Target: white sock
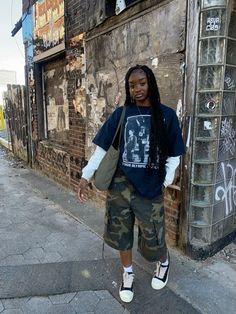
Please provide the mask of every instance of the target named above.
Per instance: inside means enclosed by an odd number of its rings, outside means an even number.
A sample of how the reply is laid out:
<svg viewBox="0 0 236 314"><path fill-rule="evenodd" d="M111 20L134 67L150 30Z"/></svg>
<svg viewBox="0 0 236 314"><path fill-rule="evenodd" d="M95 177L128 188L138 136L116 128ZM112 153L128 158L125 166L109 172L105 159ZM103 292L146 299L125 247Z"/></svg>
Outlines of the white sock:
<svg viewBox="0 0 236 314"><path fill-rule="evenodd" d="M130 267L124 267L123 265L124 272L133 272L132 265L128 266Z"/></svg>

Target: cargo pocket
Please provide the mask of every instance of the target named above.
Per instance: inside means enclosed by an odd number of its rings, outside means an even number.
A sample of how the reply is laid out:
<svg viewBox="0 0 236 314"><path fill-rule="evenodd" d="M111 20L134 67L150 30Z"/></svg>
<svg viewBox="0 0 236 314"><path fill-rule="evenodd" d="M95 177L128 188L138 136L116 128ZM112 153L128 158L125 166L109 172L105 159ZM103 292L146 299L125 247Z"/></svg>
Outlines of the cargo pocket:
<svg viewBox="0 0 236 314"><path fill-rule="evenodd" d="M163 221L159 222L155 221L156 222L153 222L155 232L156 240L157 249L163 247L165 244L165 228L164 223ZM164 217L163 218L164 220Z"/></svg>

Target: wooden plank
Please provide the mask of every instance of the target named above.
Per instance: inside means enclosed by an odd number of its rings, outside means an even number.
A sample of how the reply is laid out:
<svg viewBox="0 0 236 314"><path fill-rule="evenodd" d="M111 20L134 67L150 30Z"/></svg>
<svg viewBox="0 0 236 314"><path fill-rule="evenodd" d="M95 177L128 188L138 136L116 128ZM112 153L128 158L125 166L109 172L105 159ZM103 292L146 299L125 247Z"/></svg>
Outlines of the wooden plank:
<svg viewBox="0 0 236 314"><path fill-rule="evenodd" d="M187 142L186 152L182 161L182 180L181 184L182 196L182 204L180 214L180 231L179 246L185 250L188 242L188 216L190 205L190 187L191 165L192 147L193 119L195 104L197 73L198 45L199 23L200 7L198 1L194 0L188 0L187 23L186 53L186 69L185 76L184 99L184 103L183 107L184 111L183 120L183 134L186 144Z"/></svg>

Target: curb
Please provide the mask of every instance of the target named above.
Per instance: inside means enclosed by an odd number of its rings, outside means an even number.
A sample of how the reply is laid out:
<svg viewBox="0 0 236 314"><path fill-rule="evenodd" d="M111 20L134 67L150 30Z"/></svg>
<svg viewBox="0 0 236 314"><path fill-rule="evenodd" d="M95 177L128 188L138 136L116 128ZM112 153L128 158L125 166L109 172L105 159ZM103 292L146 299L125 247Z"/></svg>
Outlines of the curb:
<svg viewBox="0 0 236 314"><path fill-rule="evenodd" d="M12 151L12 146L9 142L4 139L0 137L0 145L4 146L6 148L11 151Z"/></svg>

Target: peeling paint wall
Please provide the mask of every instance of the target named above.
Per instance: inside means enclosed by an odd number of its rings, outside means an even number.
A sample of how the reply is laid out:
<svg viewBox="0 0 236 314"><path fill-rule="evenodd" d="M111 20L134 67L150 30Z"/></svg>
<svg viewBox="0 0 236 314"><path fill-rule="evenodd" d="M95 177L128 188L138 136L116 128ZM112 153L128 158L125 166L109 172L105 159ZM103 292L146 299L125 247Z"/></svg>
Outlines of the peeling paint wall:
<svg viewBox="0 0 236 314"><path fill-rule="evenodd" d="M86 44L87 80L88 122L87 120L88 131L86 159L90 156L92 149L92 140L97 130L115 107L114 102L116 95L121 91L121 103L125 99L124 90L124 77L129 67L139 63L146 64L151 67L156 75L162 101L175 109L180 105L182 99L183 81L183 69L185 42L184 41L185 33L186 1L174 0L173 1L154 7L136 18L104 34L96 36L93 34L92 40L87 39Z"/></svg>
<svg viewBox="0 0 236 314"><path fill-rule="evenodd" d="M87 112L86 101L85 58L83 33L70 39L66 58L67 62L66 71L67 69L68 89L69 113L69 140L70 162L70 186L76 191L78 182L81 176L81 170L85 163L85 149L86 127L86 120Z"/></svg>
<svg viewBox="0 0 236 314"><path fill-rule="evenodd" d="M69 187L70 185L70 156L68 151L69 141L69 109L67 93L68 91L68 86L66 70L66 60L64 55L46 63L43 67L43 92L45 104L45 108L47 136L47 140L38 141L36 157L37 161L37 167L48 176L63 185Z"/></svg>
<svg viewBox="0 0 236 314"><path fill-rule="evenodd" d="M73 103L74 111L80 114L84 119L86 116L86 93L85 70L85 59L83 39L83 34L82 34L75 37L70 40L70 48L67 52L67 64L66 68L68 76L71 78L74 76L73 95Z"/></svg>
<svg viewBox="0 0 236 314"><path fill-rule="evenodd" d="M12 146L13 153L20 158L28 162L27 145L27 124L26 101L26 94L24 86L16 85L8 85L7 88L6 96L5 100L6 104L5 112L7 117L8 126L10 134Z"/></svg>
<svg viewBox="0 0 236 314"><path fill-rule="evenodd" d="M49 1L47 0L38 0L34 6L34 40L35 48L34 52L36 56L37 55L58 45L64 41L64 0Z"/></svg>
<svg viewBox="0 0 236 314"><path fill-rule="evenodd" d="M68 140L69 120L68 102L67 95L67 87L66 66L66 62L64 58L58 59L47 64L44 67L43 75L44 79L44 89L45 99L47 111L47 124L48 138L61 144L66 145Z"/></svg>

